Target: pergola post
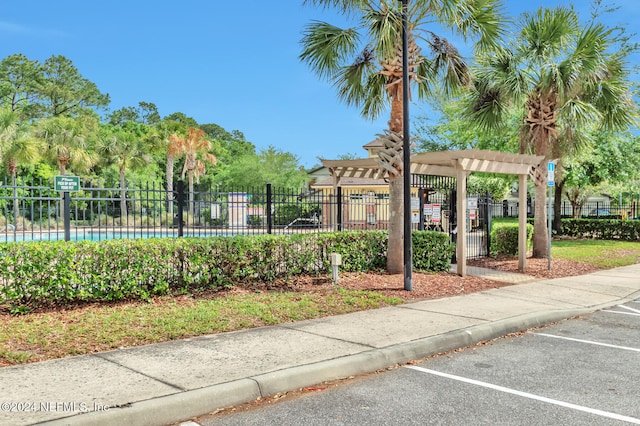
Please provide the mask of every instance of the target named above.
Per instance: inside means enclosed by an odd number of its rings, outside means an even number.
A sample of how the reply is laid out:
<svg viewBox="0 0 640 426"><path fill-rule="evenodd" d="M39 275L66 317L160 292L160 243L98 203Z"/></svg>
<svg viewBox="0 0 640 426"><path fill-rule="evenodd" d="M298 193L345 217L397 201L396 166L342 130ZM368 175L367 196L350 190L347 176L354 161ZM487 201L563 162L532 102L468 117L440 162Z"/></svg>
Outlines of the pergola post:
<svg viewBox="0 0 640 426"><path fill-rule="evenodd" d="M519 217L518 248L518 268L520 271L524 271L526 267L527 237L527 175L520 174L519 177L519 187L518 192L519 196L518 219Z"/></svg>
<svg viewBox="0 0 640 426"><path fill-rule="evenodd" d="M466 224L466 200L467 196L466 191L466 181L467 173L463 168L459 161L456 168L457 205L456 209L457 213L457 234L456 247L457 269L457 274L462 277L466 277L466 255L467 251Z"/></svg>

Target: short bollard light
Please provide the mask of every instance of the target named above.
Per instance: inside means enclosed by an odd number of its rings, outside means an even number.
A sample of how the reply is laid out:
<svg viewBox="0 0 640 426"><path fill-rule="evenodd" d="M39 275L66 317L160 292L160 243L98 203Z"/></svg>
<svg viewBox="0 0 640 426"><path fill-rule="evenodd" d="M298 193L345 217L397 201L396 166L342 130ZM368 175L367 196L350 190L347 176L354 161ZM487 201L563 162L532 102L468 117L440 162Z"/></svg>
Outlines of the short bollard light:
<svg viewBox="0 0 640 426"><path fill-rule="evenodd" d="M330 256L330 260L332 268L332 278L334 283L338 283L338 267L343 264L342 263L341 255L338 253L331 253Z"/></svg>

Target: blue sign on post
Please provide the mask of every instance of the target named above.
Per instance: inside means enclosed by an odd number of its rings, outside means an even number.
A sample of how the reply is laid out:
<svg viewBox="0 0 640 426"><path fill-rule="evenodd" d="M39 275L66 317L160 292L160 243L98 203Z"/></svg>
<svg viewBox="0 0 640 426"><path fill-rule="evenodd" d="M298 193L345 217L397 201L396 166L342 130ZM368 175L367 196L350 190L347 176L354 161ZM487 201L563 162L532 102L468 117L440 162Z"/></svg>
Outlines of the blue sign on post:
<svg viewBox="0 0 640 426"><path fill-rule="evenodd" d="M548 186L552 187L553 186L555 185L555 163L554 163L550 161L548 163Z"/></svg>

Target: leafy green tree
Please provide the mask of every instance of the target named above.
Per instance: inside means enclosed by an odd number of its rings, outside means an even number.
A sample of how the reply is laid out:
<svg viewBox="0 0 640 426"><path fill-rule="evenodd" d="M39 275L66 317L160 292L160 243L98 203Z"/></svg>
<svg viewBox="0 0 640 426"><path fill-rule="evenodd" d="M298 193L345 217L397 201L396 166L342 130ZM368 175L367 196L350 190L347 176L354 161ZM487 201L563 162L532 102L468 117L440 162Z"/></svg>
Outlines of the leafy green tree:
<svg viewBox="0 0 640 426"><path fill-rule="evenodd" d="M241 157L231 164L221 164L221 169L215 178L216 182L229 187L250 188L260 188L270 182L275 188L301 191L305 189L308 178L306 173L299 164L298 158L293 154L279 150L270 145L266 150L262 150L257 154L248 154Z"/></svg>
<svg viewBox="0 0 640 426"><path fill-rule="evenodd" d="M4 58L0 63L0 106L18 113L20 119L27 120L38 117L40 110L39 94L41 92L44 80L44 76L41 65L36 61L32 61L22 54L16 54Z"/></svg>
<svg viewBox="0 0 640 426"><path fill-rule="evenodd" d="M101 108L106 107L110 101L109 95L101 93L94 83L83 77L71 61L62 55L49 57L43 64L44 82L41 90L40 97L44 104L47 116L61 116L76 117L83 114L85 109Z"/></svg>
<svg viewBox="0 0 640 426"><path fill-rule="evenodd" d="M216 124L204 124L199 126L205 133L210 140L218 141L221 147L221 152L216 154L222 163L228 164L245 155L250 154L255 154L256 152L254 144L246 140L242 132L235 130L230 133L220 126Z"/></svg>
<svg viewBox="0 0 640 426"><path fill-rule="evenodd" d="M518 136L519 137L518 125L521 118L517 110L512 110L505 119L504 123L488 132L477 125L465 115L466 106L465 102L459 99L447 99L441 98L431 104L438 119L433 125L428 117L419 117L415 120L416 150L422 152L470 149L483 149L517 153L519 148Z"/></svg>
<svg viewBox="0 0 640 426"><path fill-rule="evenodd" d="M579 217L582 205L589 195L593 194L598 187L606 183L610 184L634 182L639 178L638 164L640 164L640 138L628 132L623 134L615 134L608 132L599 132L595 137L595 144L579 152L565 160L564 172L562 177L565 194L571 203L574 217Z"/></svg>
<svg viewBox="0 0 640 426"><path fill-rule="evenodd" d="M356 22L352 28L343 28L324 22L313 22L305 27L300 58L321 77L330 80L337 89L339 98L349 105L360 107L362 116L372 119L380 115L387 106L391 104L389 128L384 139L385 148L380 155L382 167L389 172L390 188L390 214L387 268L390 273L400 273L403 269L403 203L401 159L403 143L393 142L403 138L402 29L401 2L394 0L369 1L363 0L308 0L303 3L335 9ZM419 98L427 98L440 86L448 96L458 88L466 86L471 82L468 68L459 52L449 41L430 30L434 22L460 33L464 38L475 37L477 47L491 47L501 32L498 0L447 0L436 2L429 0L411 0L406 11L408 35L408 73L410 82L416 89Z"/></svg>
<svg viewBox="0 0 640 426"><path fill-rule="evenodd" d="M186 128L193 127L198 129L199 126L196 120L191 117L186 116L183 112L175 112L171 114L164 117L164 120L168 120L177 122L182 124Z"/></svg>
<svg viewBox="0 0 640 426"><path fill-rule="evenodd" d="M505 112L517 107L523 117L520 128L520 152L524 153L530 150L548 160L564 156L571 150L579 149L580 143L587 140L589 132L581 132L596 124L605 129L627 128L634 120L626 64L629 48L612 30L594 21L581 26L576 11L562 6L552 9L540 8L537 12L523 14L514 38L504 47L478 57L469 113L471 117L486 128L493 128L504 120ZM539 177L536 182L534 219L533 256L539 258L547 254L546 209L546 166L538 167Z"/></svg>
<svg viewBox="0 0 640 426"><path fill-rule="evenodd" d="M107 115L107 122L112 125L122 125L130 121L150 125L155 125L161 121L156 105L152 103L144 102L139 102L138 107L124 107L118 110L112 112Z"/></svg>

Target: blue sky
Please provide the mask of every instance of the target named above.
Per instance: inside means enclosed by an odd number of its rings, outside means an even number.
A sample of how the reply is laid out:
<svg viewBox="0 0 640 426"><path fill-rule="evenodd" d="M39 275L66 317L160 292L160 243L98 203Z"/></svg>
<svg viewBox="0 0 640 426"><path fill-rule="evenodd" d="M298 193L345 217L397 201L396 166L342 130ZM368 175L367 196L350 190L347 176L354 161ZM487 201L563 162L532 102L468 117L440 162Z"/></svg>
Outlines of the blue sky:
<svg viewBox="0 0 640 426"><path fill-rule="evenodd" d="M42 61L53 55L62 55L71 60L83 76L96 84L101 91L111 96L111 110L137 105L141 101L156 103L162 117L180 111L202 123L216 123L229 131L240 130L259 150L271 146L295 154L303 166L310 167L318 163L317 157L330 159L349 153L364 155L362 147L388 126L386 113L374 122L362 119L356 108L347 107L338 100L331 84L321 80L299 61L300 41L304 26L312 20L323 20L337 24L343 20L330 11L302 6L302 0L284 1L248 0L240 3L217 0L184 0L180 2L122 1L95 2L83 0L5 1L0 11L0 58L21 52L30 59ZM640 18L640 2L636 0L616 0L621 9L609 16L608 25L623 24L633 33L635 24ZM572 2L560 0L505 0L506 12L512 16L542 6L567 5ZM588 18L590 1L574 0L582 19ZM425 105L413 104L410 109L413 116L429 114Z"/></svg>

